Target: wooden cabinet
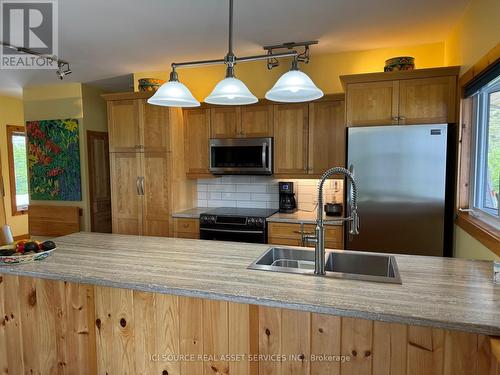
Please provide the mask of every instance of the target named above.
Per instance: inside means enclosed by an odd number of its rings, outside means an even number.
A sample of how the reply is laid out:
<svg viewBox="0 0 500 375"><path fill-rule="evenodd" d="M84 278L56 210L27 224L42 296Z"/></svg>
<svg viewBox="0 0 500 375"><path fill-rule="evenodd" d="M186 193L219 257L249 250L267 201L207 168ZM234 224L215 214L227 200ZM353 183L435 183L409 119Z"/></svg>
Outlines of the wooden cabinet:
<svg viewBox="0 0 500 375"><path fill-rule="evenodd" d="M134 152L138 150L140 145L140 128L139 124L140 108L140 104L139 100L133 99L128 100L114 101L107 101L108 121L109 143L109 148L110 152Z"/></svg>
<svg viewBox="0 0 500 375"><path fill-rule="evenodd" d="M235 138L241 136L241 111L239 106L229 106L227 107L219 107L210 109L210 120L211 138Z"/></svg>
<svg viewBox="0 0 500 375"><path fill-rule="evenodd" d="M446 67L402 72L378 73L345 76L341 77L346 93L346 126L390 125L448 123L456 122L456 103L458 67Z"/></svg>
<svg viewBox="0 0 500 375"><path fill-rule="evenodd" d="M169 173L170 169L169 167L170 157L168 153L159 153L145 152L141 157L141 174L142 178L141 182L142 186L143 204L143 235L150 236L170 236L170 208L171 186Z"/></svg>
<svg viewBox="0 0 500 375"><path fill-rule="evenodd" d="M266 137L273 137L274 132L273 127L273 105L250 105L250 106L241 106L241 136L249 138Z"/></svg>
<svg viewBox="0 0 500 375"><path fill-rule="evenodd" d="M274 105L274 173L286 175L306 175L308 172L308 135L309 127L308 104L288 104L284 105Z"/></svg>
<svg viewBox="0 0 500 375"><path fill-rule="evenodd" d="M181 109L149 105L145 101L152 93L122 93L103 95L108 103L111 190L112 224L113 233L130 234L153 236L168 236L172 234L172 226L171 213L178 210L193 207L196 188L194 181L186 179L184 154L185 141L185 130L183 124L183 114ZM117 152L117 150L130 150L127 152Z"/></svg>
<svg viewBox="0 0 500 375"><path fill-rule="evenodd" d="M334 166L345 166L346 140L346 130L344 120L344 107L345 105L343 100L336 100L334 101L323 101L309 104L309 131L308 160L308 173L314 175L321 175L327 169Z"/></svg>
<svg viewBox="0 0 500 375"><path fill-rule="evenodd" d="M268 228L268 244L282 245L314 247L314 245L310 244L303 240L304 236L307 235L314 234L315 228L315 224L276 223L271 221ZM343 226L337 226L327 225L325 228L325 247L329 249L343 249Z"/></svg>
<svg viewBox="0 0 500 375"><path fill-rule="evenodd" d="M455 122L456 104L456 76L444 76L446 77L424 78L403 80L399 82L399 124L420 124L451 123Z"/></svg>
<svg viewBox="0 0 500 375"><path fill-rule="evenodd" d="M174 225L174 237L181 238L199 239L199 219L175 218L173 219Z"/></svg>
<svg viewBox="0 0 500 375"><path fill-rule="evenodd" d="M209 148L210 126L210 109L190 109L184 111L184 126L185 136L184 140L185 144L185 158L186 174L190 177L194 178L199 177L208 177L212 176L209 171Z"/></svg>
<svg viewBox="0 0 500 375"><path fill-rule="evenodd" d="M248 106L238 106L218 107L210 109L210 124L211 130L210 132L211 138L238 138L273 137L273 105L250 105Z"/></svg>
<svg viewBox="0 0 500 375"><path fill-rule="evenodd" d="M372 82L349 84L346 93L346 120L348 125L352 126L383 125L388 125L397 123L398 109L398 82L388 81Z"/></svg>
<svg viewBox="0 0 500 375"><path fill-rule="evenodd" d="M170 109L160 106L148 105L145 99L130 99L126 100L115 100L107 102L108 113L109 148L111 152L134 152L139 151L166 152L170 151L170 141L168 135L169 124L175 117L173 112L181 110Z"/></svg>
<svg viewBox="0 0 500 375"><path fill-rule="evenodd" d="M126 234L142 234L142 220L143 198L141 192L141 153L110 153L110 160L111 191L112 203L112 223L113 233Z"/></svg>

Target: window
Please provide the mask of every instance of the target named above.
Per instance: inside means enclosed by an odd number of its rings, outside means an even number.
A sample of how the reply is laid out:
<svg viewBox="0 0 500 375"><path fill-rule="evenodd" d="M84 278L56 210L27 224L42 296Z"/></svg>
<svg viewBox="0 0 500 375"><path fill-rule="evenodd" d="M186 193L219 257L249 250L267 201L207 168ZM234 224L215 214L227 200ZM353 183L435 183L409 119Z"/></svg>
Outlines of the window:
<svg viewBox="0 0 500 375"><path fill-rule="evenodd" d="M478 214L485 213L497 218L499 217L500 160L500 77L497 78L479 90L479 91L474 97L474 121L471 165L471 193L470 202L473 202L473 210L479 210Z"/></svg>
<svg viewBox="0 0 500 375"><path fill-rule="evenodd" d="M17 215L27 213L29 201L28 186L27 160L26 139L25 131L23 127L7 125L7 139L9 166L10 188L12 215Z"/></svg>

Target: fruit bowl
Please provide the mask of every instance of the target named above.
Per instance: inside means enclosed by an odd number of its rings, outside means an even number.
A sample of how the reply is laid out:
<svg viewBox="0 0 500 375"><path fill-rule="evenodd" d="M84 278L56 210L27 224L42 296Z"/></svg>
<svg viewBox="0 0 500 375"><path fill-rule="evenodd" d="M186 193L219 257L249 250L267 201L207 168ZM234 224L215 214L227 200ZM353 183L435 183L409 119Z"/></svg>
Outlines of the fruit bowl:
<svg viewBox="0 0 500 375"><path fill-rule="evenodd" d="M0 256L0 266L4 265L21 264L29 263L46 259L53 252L58 248L55 248L50 250L44 251L37 253L26 254L20 255L16 255Z"/></svg>
<svg viewBox="0 0 500 375"><path fill-rule="evenodd" d="M21 264L29 263L42 260L48 257L56 248L56 244L52 241L49 240L42 243L35 240L26 240L19 240L11 244L0 246L0 266L4 265Z"/></svg>

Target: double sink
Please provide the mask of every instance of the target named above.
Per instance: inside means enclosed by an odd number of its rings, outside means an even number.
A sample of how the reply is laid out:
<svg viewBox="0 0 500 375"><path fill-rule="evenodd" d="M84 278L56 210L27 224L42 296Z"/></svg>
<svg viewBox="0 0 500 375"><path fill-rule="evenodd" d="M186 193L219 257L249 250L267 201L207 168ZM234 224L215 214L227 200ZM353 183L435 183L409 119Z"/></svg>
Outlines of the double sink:
<svg viewBox="0 0 500 375"><path fill-rule="evenodd" d="M394 256L390 255L365 253L349 251L344 251L326 250L326 277L390 283L402 284L396 261ZM247 268L251 269L309 275L314 275L315 255L314 251L304 249L292 248L271 247Z"/></svg>

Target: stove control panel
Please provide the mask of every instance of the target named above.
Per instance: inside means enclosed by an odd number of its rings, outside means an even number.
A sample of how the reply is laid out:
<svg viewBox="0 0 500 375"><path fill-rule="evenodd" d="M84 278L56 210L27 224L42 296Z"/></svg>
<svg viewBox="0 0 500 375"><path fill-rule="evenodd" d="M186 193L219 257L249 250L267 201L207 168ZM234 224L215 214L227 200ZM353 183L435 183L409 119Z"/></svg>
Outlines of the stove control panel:
<svg viewBox="0 0 500 375"><path fill-rule="evenodd" d="M249 217L247 220L247 225L248 227L257 228L263 228L265 225L265 218L259 217Z"/></svg>
<svg viewBox="0 0 500 375"><path fill-rule="evenodd" d="M201 215L200 218L200 223L203 224L215 224L217 220L217 216L213 215Z"/></svg>

